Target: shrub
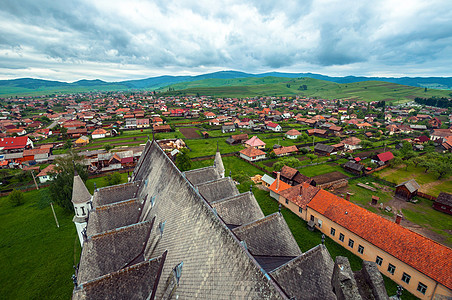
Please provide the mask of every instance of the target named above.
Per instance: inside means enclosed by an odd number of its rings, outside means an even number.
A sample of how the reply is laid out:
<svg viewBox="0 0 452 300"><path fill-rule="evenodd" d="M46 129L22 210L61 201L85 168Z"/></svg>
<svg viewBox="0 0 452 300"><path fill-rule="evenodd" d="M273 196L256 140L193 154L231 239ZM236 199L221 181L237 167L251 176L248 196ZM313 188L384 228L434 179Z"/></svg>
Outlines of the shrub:
<svg viewBox="0 0 452 300"><path fill-rule="evenodd" d="M24 202L24 197L22 192L18 190L14 189L9 195L8 197L9 201L14 207L22 205Z"/></svg>
<svg viewBox="0 0 452 300"><path fill-rule="evenodd" d="M109 174L106 176L106 180L109 186L110 185L115 185L121 183L121 176L119 172L116 172Z"/></svg>

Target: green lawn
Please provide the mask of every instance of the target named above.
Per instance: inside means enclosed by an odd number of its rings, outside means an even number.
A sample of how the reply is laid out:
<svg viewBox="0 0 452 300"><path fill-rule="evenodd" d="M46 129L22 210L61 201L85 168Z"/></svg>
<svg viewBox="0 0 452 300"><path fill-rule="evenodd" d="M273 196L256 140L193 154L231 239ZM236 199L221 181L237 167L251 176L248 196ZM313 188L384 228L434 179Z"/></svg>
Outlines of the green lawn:
<svg viewBox="0 0 452 300"><path fill-rule="evenodd" d="M397 184L399 184L403 182L414 178L419 185L421 185L421 191L436 197L441 191L444 192L452 193L452 176L448 177L450 178L443 179L436 184L431 184L438 181L437 176L433 172L426 173L424 172L425 168L411 166L406 169L404 165L394 168L389 167L382 170L373 174L390 182ZM424 187L422 186L428 184L428 185Z"/></svg>
<svg viewBox="0 0 452 300"><path fill-rule="evenodd" d="M47 189L24 193L25 199L25 204L18 207L11 207L6 197L0 198L0 233L0 281L2 285L0 292L0 299L68 299L71 295L73 287L71 276L74 272L73 265L78 260L80 253L80 244L77 237L75 226L72 221L73 213L64 211L56 205L55 210L61 228L57 228L51 209L48 205L43 205L47 196Z"/></svg>
<svg viewBox="0 0 452 300"><path fill-rule="evenodd" d="M48 188L24 193L25 203L18 207L12 207L8 201L7 197L0 198L0 266L0 281L2 286L0 290L0 299L67 299L71 297L73 286L71 277L74 272L73 265L78 263L80 255L80 245L74 223L72 222L73 212L67 212L55 205L55 211L61 227L57 228L49 203ZM94 181L99 188L108 185L103 177L87 180L88 189L93 192ZM127 182L127 172L121 175L123 182Z"/></svg>
<svg viewBox="0 0 452 300"><path fill-rule="evenodd" d="M432 201L425 199L421 198L417 198L419 202L415 204L410 203L406 204L409 205L409 209L403 209L402 211L405 218L410 221L414 223L418 224L431 230L445 237L449 246L452 246L452 235L449 233L452 229L452 217L449 215L442 212L436 210L432 208Z"/></svg>
<svg viewBox="0 0 452 300"><path fill-rule="evenodd" d="M251 177L257 174L263 175L264 173L255 167L235 156L228 157L224 157L222 158L225 169L225 176L228 177L231 171L232 178L239 173ZM190 169L195 169L209 166L213 166L213 159L207 159L209 160L193 161L192 164L192 168ZM249 189L249 184L248 187Z"/></svg>
<svg viewBox="0 0 452 300"><path fill-rule="evenodd" d="M347 172L339 165L335 163L323 163L325 164L310 166L299 169L300 173L304 175L309 177L313 177L318 175L322 175L328 173L336 171L338 171L348 176L353 176L353 175Z"/></svg>
<svg viewBox="0 0 452 300"><path fill-rule="evenodd" d="M189 153L190 157L197 157L209 155L215 155L217 148L217 142L220 149L221 153L225 153L236 152L245 148L241 145L233 145L235 146L230 145L225 142L226 138L219 138L215 139L191 139L193 140L186 139L185 142L191 150Z"/></svg>
<svg viewBox="0 0 452 300"><path fill-rule="evenodd" d="M365 177L349 180L348 188L352 194L351 199L353 202L358 203L362 206L366 206L366 208L371 201L371 197L374 195L380 198L379 202L386 203L393 198L393 191L392 187L390 193L384 191L378 187L382 185L377 182L378 186L373 185L374 180L370 177ZM367 184L372 187L376 189L376 192L366 189L357 185L357 183L362 183Z"/></svg>

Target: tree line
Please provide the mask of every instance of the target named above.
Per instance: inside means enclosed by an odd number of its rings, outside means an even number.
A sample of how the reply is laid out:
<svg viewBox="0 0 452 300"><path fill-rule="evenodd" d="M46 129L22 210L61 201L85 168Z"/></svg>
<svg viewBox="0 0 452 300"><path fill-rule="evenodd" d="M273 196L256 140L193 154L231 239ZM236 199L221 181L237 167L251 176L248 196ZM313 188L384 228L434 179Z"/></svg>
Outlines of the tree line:
<svg viewBox="0 0 452 300"><path fill-rule="evenodd" d="M448 99L444 97L438 98L437 97L425 98L416 97L414 100L416 103L420 104L442 108L452 108L452 100Z"/></svg>

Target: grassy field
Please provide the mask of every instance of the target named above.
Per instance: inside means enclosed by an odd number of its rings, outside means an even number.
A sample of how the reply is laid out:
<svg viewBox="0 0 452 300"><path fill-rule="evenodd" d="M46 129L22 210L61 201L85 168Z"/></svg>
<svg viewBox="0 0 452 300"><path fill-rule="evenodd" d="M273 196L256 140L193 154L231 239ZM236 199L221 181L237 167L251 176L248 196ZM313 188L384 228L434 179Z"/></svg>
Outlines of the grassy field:
<svg viewBox="0 0 452 300"><path fill-rule="evenodd" d="M408 209L402 209L403 214L406 219L414 223L418 224L431 230L445 237L449 245L452 245L452 235L449 233L452 229L452 217L442 212L436 210L432 208L432 201L426 199L418 198L419 203L413 204L408 204Z"/></svg>
<svg viewBox="0 0 452 300"><path fill-rule="evenodd" d="M404 165L393 168L386 168L378 172L374 173L377 176L395 184L399 184L403 182L411 179L415 179L417 183L421 186L420 191L429 194L433 196L437 196L441 192L445 192L452 193L452 176L444 179L438 180L436 175L430 172L425 174L424 168L411 166L406 169Z"/></svg>
<svg viewBox="0 0 452 300"><path fill-rule="evenodd" d="M237 174L243 174L249 177L251 177L257 174L263 175L265 173L237 157L232 156L230 157L224 157L222 158L225 169L225 176L229 176L230 172L233 178ZM209 166L213 166L214 159L209 159L207 160L196 161L192 162L192 168L190 169L195 169Z"/></svg>
<svg viewBox="0 0 452 300"><path fill-rule="evenodd" d="M18 207L12 207L8 201L7 197L0 198L0 266L0 280L1 284L0 293L0 299L70 299L73 287L71 277L74 272L73 265L78 263L80 252L80 246L75 227L72 221L73 212L67 212L56 205L55 210L60 225L57 229L49 203L50 202L47 188L24 193L25 203ZM95 181L98 188L108 185L103 177L87 180L87 187L93 192ZM122 176L123 183L127 181L127 175L125 172Z"/></svg>
<svg viewBox="0 0 452 300"><path fill-rule="evenodd" d="M309 177L313 177L318 175L322 175L328 173L336 171L338 171L348 176L352 176L353 175L347 172L339 165L335 163L323 163L325 164L310 166L299 169L300 173L304 175Z"/></svg>
<svg viewBox="0 0 452 300"><path fill-rule="evenodd" d="M209 155L215 155L217 148L217 142L220 149L221 153L225 153L236 152L245 148L241 145L230 145L225 142L226 138L217 138L215 139L197 139L185 140L185 142L191 151L189 153L190 157L197 157Z"/></svg>
<svg viewBox="0 0 452 300"><path fill-rule="evenodd" d="M386 203L392 199L393 193L393 189L386 187L384 187L392 191L390 192L385 191L378 187L382 186L379 184L376 186L373 184L374 180L370 177L365 177L349 180L348 188L352 194L351 198L353 202L361 204L361 206L367 206L371 201L372 196L374 195L380 198L379 203ZM362 183L367 184L372 187L376 188L376 192L366 189L357 185L357 183Z"/></svg>
<svg viewBox="0 0 452 300"><path fill-rule="evenodd" d="M277 77L267 77L263 78L214 79L207 79L199 81L187 82L177 84L170 86L177 91L165 93L163 95L194 95L198 94L219 97L238 97L261 96L290 96L297 95L309 97L318 97L328 99L354 99L370 101L377 101L382 100L400 102L405 102L411 100L415 97L448 97L449 91L430 89L425 93L424 88L407 86L381 81L370 81L342 84L309 78L298 78L294 79ZM303 85L307 85L307 90L301 90L298 88Z"/></svg>

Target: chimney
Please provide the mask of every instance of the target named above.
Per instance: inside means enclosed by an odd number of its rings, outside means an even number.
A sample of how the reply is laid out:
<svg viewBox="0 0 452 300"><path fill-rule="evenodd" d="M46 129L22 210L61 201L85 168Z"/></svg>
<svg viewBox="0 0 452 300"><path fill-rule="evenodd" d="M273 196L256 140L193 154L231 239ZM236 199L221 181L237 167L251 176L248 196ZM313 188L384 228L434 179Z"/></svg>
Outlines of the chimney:
<svg viewBox="0 0 452 300"><path fill-rule="evenodd" d="M349 201L350 201L350 195L352 195L348 192L347 191L346 200Z"/></svg>
<svg viewBox="0 0 452 300"><path fill-rule="evenodd" d="M277 172L277 180L276 178L277 181L276 186L276 190L280 189L279 188L280 176L280 172Z"/></svg>
<svg viewBox="0 0 452 300"><path fill-rule="evenodd" d="M402 219L402 215L398 214L397 213L395 223L400 225Z"/></svg>

